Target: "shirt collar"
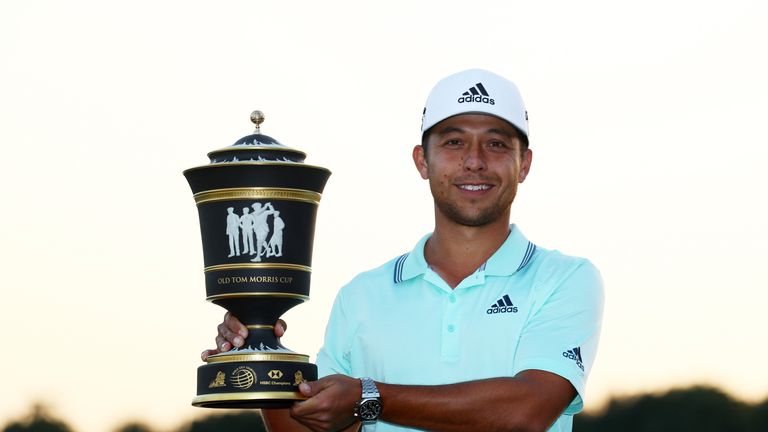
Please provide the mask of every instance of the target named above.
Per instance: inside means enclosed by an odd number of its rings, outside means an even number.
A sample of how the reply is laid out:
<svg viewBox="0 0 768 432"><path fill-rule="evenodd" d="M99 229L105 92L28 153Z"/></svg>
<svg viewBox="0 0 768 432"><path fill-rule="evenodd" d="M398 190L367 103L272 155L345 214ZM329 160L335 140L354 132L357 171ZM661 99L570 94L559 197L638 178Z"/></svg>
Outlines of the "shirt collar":
<svg viewBox="0 0 768 432"><path fill-rule="evenodd" d="M527 239L516 225L512 224L510 228L510 233L502 245L479 269L489 276L509 276L520 270L528 264L536 248L534 244ZM429 233L420 239L411 252L403 255L396 260L394 279L396 283L427 273L428 265L424 257L424 246L433 233Z"/></svg>
<svg viewBox="0 0 768 432"><path fill-rule="evenodd" d="M497 251L484 263L486 276L509 276L520 270L528 264L536 248L534 244L530 242L516 225L512 224L510 227L510 233L505 241Z"/></svg>

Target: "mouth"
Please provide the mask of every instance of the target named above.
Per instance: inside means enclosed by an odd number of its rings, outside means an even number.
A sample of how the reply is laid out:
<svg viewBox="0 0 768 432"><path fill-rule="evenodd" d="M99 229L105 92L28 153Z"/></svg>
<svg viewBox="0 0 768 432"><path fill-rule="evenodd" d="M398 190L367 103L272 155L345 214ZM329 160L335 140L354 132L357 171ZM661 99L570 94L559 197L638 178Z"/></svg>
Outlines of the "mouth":
<svg viewBox="0 0 768 432"><path fill-rule="evenodd" d="M470 191L483 191L491 189L493 186L489 184L458 184L457 187L463 190Z"/></svg>

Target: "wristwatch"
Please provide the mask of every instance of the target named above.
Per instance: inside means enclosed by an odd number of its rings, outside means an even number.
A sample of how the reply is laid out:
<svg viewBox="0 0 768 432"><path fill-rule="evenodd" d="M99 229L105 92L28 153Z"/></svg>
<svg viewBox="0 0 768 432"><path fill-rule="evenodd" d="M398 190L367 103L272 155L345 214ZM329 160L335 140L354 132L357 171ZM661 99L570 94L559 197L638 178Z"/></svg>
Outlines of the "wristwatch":
<svg viewBox="0 0 768 432"><path fill-rule="evenodd" d="M362 397L355 405L354 416L360 418L363 425L372 424L378 420L381 412L382 406L379 392L374 382L371 378L365 377L364 378L360 378L362 386Z"/></svg>

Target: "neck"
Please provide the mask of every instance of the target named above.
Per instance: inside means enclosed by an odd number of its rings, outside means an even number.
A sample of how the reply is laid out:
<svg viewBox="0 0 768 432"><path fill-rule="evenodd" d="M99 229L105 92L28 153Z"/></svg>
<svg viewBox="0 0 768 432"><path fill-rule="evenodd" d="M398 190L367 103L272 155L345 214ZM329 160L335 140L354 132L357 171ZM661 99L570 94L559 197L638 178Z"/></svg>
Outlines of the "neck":
<svg viewBox="0 0 768 432"><path fill-rule="evenodd" d="M475 272L478 267L492 256L505 241L509 233L509 215L491 223L480 227L473 227L461 225L447 219L437 212L434 232L425 245L424 255L427 262L430 266L451 288L455 288L463 279Z"/></svg>

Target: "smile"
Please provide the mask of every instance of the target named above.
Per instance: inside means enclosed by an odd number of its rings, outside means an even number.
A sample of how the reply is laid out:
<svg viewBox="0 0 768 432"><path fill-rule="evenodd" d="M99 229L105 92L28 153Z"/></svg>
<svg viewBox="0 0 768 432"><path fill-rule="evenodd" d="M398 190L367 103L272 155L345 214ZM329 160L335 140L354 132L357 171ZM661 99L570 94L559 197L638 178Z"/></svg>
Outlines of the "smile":
<svg viewBox="0 0 768 432"><path fill-rule="evenodd" d="M463 184L465 185L458 185L458 187L464 190L473 191L487 190L491 188L491 185L484 184L476 185L469 185Z"/></svg>

